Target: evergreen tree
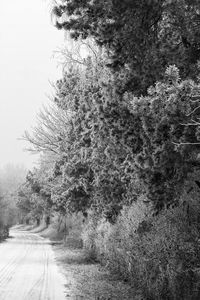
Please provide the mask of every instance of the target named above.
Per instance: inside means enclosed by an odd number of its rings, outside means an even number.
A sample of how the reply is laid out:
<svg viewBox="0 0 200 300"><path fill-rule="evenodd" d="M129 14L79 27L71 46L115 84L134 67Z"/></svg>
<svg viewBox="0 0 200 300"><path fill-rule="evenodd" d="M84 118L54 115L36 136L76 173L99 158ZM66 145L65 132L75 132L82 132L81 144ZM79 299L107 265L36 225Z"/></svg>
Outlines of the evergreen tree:
<svg viewBox="0 0 200 300"><path fill-rule="evenodd" d="M107 50L109 61L106 63L114 69L115 73L122 68L127 77L122 90L131 90L136 94L146 93L147 88L158 80L162 79L166 68L171 64L176 64L183 79L189 77L194 79L197 74L196 64L200 57L200 45L199 41L200 35L200 4L198 0L183 0L179 1L157 0L128 0L124 1L118 0L100 0L88 1L66 0L54 7L53 12L57 18L56 24L59 29L63 28L71 33L71 35L74 39L92 37L99 45Z"/></svg>

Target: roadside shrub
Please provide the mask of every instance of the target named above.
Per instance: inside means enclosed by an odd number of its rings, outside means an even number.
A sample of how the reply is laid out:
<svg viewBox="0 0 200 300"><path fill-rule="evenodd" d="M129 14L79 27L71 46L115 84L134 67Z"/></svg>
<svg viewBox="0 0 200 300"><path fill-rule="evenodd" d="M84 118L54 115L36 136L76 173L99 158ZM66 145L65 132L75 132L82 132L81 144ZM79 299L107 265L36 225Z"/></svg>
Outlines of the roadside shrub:
<svg viewBox="0 0 200 300"><path fill-rule="evenodd" d="M75 214L62 215L58 213L54 213L51 218L51 223L49 227L45 229L41 236L48 237L54 241L62 240L64 244L67 248L75 248L73 249L81 248L83 247L82 236L81 237L83 222L84 218L82 213ZM42 227L42 230L44 230L44 227Z"/></svg>
<svg viewBox="0 0 200 300"><path fill-rule="evenodd" d="M76 249L84 247L83 246L82 237L83 223L84 219L83 214L79 212L80 213L76 213L72 214L66 216L65 221L65 227L66 233L64 242L67 247L76 248Z"/></svg>
<svg viewBox="0 0 200 300"><path fill-rule="evenodd" d="M0 227L0 241L1 241L9 237L9 226L7 225L3 225L1 226Z"/></svg>
<svg viewBox="0 0 200 300"><path fill-rule="evenodd" d="M200 275L199 271L200 261L199 232L195 223L191 224L189 223L187 213L182 206L165 211L151 222L152 227L148 234L139 235L134 238L134 246L132 250L133 262L132 266L133 274L137 274L137 284L142 290L147 299L199 299L199 291ZM135 281L135 276L132 276L132 281Z"/></svg>
<svg viewBox="0 0 200 300"><path fill-rule="evenodd" d="M98 251L96 242L97 238L97 230L96 232L98 222L100 218L94 213L89 211L87 220L83 228L82 234L83 246L85 253L85 254L88 258L89 259L96 260L97 258L97 251Z"/></svg>
<svg viewBox="0 0 200 300"><path fill-rule="evenodd" d="M124 207L116 223L112 225L104 219L94 221L90 220L87 225L84 232L84 244L87 250L103 264L116 274L119 274L124 279L130 282L136 289L142 292L144 299L173 300L183 299L187 300L200 298L200 245L199 226L198 222L200 215L199 205L193 199L190 206L190 213L183 205L165 210L156 217L150 216L151 208L147 208L142 202L135 203L130 207Z"/></svg>
<svg viewBox="0 0 200 300"><path fill-rule="evenodd" d="M97 247L99 256L97 257L101 260L104 259L112 270L116 271L126 277L129 266L129 254L130 246L129 244L134 233L139 228L139 224L142 224L146 217L150 212L150 208L147 208L144 204L141 197L138 201L134 203L130 206L124 206L121 212L115 225L112 225L104 219L101 219L98 223L97 229L96 230L97 234L95 242Z"/></svg>
<svg viewBox="0 0 200 300"><path fill-rule="evenodd" d="M85 250L90 257L96 259L114 271L118 271L118 273L124 276L127 271L129 263L129 259L127 259L127 253L130 247L126 244L130 242L130 238L133 234L133 231L136 231L139 226L146 217L150 213L151 209L146 207L141 199L139 199L138 203L134 203L130 206L124 206L117 221L114 225L109 222L106 218L102 217L103 218L98 217L94 214L90 214L87 223L84 227L82 235L84 247Z"/></svg>
<svg viewBox="0 0 200 300"><path fill-rule="evenodd" d="M82 236L81 237L84 218L84 217L82 213L75 213L71 214L67 214L64 216L60 215L55 222L54 225L57 229L58 232L63 235L63 239L64 243L67 247L74 248L81 248L83 247Z"/></svg>

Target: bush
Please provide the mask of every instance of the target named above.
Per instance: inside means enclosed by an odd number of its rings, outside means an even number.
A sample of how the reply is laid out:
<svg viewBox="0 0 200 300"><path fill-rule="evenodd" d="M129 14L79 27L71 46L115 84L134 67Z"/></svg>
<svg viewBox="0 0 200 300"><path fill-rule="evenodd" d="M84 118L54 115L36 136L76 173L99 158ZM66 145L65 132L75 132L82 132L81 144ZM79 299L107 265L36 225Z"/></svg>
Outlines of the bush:
<svg viewBox="0 0 200 300"><path fill-rule="evenodd" d="M189 224L187 214L182 207L180 207L164 211L161 215L151 222L152 228L148 234L139 235L134 238L134 246L131 250L133 258L132 270L134 274L137 274L137 281L135 275L132 278L143 291L144 295L149 299L199 299L199 286L200 280L198 267L200 264L199 242L198 244L199 233L195 224Z"/></svg>
<svg viewBox="0 0 200 300"><path fill-rule="evenodd" d="M83 237L85 249L94 257L95 257L105 265L112 271L118 274L133 285L136 289L141 291L145 299L167 299L177 300L182 299L200 299L200 261L199 226L198 222L200 215L200 211L199 207L195 201L191 201L190 212L183 205L165 210L156 217L152 217L150 213L151 209L146 207L141 202L134 204L130 207L124 207L116 223L112 225L104 219L96 219L91 217L84 231Z"/></svg>
<svg viewBox="0 0 200 300"><path fill-rule="evenodd" d="M0 241L5 239L9 237L9 226L5 225L3 225L2 227L1 225L0 232Z"/></svg>
<svg viewBox="0 0 200 300"><path fill-rule="evenodd" d="M64 243L67 247L76 248L82 248L83 244L81 235L82 231L83 224L84 218L82 213L75 213L73 214L68 214L65 216L60 217L54 225L57 229L58 232L63 235L63 239Z"/></svg>
<svg viewBox="0 0 200 300"><path fill-rule="evenodd" d="M82 232L83 247L86 255L89 259L95 260L97 257L97 253L96 236L97 238L96 228L98 223L98 219L96 215L90 212L88 215L88 217L87 222L86 222Z"/></svg>
<svg viewBox="0 0 200 300"><path fill-rule="evenodd" d="M68 215L65 222L66 230L65 241L64 241L66 246L69 247L78 249L83 247L82 236L81 237L83 226L83 224L84 218L82 213L73 213L75 214Z"/></svg>

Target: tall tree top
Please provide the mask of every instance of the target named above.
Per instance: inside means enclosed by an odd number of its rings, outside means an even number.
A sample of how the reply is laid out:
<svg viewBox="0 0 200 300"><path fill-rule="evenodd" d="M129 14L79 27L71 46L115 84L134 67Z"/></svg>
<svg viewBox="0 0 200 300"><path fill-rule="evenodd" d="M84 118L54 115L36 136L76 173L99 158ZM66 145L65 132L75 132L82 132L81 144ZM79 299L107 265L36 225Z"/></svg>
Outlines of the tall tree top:
<svg viewBox="0 0 200 300"><path fill-rule="evenodd" d="M194 78L197 74L196 64L200 57L200 2L197 0L122 0L69 0L62 1L62 5L58 5L54 7L53 12L56 16L56 26L60 29L70 31L72 38L76 39L80 37L84 39L88 37L93 37L97 43L108 50L108 55L110 59L108 65L116 70L126 67L130 72L129 80L127 81L125 89L132 90L136 93L145 93L148 86L161 79L168 64L176 64L180 70L182 78L190 77Z"/></svg>

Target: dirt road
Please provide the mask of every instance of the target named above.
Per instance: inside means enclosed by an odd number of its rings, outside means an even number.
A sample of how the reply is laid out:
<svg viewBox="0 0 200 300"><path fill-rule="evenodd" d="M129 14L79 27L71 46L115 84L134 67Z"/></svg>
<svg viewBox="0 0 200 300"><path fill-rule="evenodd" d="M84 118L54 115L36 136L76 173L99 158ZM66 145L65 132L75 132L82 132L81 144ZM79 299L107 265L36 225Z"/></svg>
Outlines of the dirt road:
<svg viewBox="0 0 200 300"><path fill-rule="evenodd" d="M17 229L12 229L10 233L11 238L0 244L0 300L65 300L64 291L64 286L65 282L64 278L58 270L56 263L55 263L53 251L48 241L35 234Z"/></svg>

